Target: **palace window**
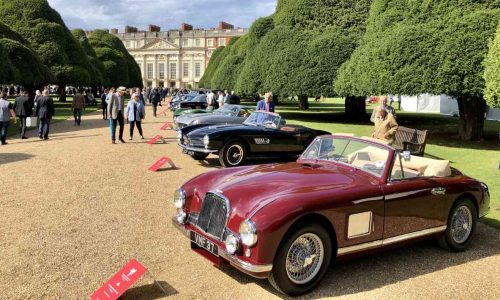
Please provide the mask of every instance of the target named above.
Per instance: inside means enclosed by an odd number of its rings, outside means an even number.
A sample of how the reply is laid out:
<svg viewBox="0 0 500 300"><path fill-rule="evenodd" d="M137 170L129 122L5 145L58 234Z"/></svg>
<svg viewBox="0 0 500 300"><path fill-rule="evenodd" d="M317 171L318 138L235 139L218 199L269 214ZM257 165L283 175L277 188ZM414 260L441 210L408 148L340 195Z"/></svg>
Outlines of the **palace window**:
<svg viewBox="0 0 500 300"><path fill-rule="evenodd" d="M197 62L196 64L195 62L195 77L201 77L201 63Z"/></svg>
<svg viewBox="0 0 500 300"><path fill-rule="evenodd" d="M213 47L213 39L207 39L207 46L209 47Z"/></svg>
<svg viewBox="0 0 500 300"><path fill-rule="evenodd" d="M184 38L183 41L183 46L186 47L187 47L189 43L187 38Z"/></svg>
<svg viewBox="0 0 500 300"><path fill-rule="evenodd" d="M195 42L196 47L200 47L201 45L201 39L196 39Z"/></svg>
<svg viewBox="0 0 500 300"><path fill-rule="evenodd" d="M221 46L226 46L226 38L219 38L218 40L219 44L219 48Z"/></svg>
<svg viewBox="0 0 500 300"><path fill-rule="evenodd" d="M175 63L171 63L170 66L170 79L176 79L177 77L177 67Z"/></svg>
<svg viewBox="0 0 500 300"><path fill-rule="evenodd" d="M153 79L153 65L152 63L148 63L147 66L147 79Z"/></svg>
<svg viewBox="0 0 500 300"><path fill-rule="evenodd" d="M183 63L183 77L188 77L189 75L189 63Z"/></svg>
<svg viewBox="0 0 500 300"><path fill-rule="evenodd" d="M165 64L161 63L159 65L159 78L161 79L165 79Z"/></svg>
<svg viewBox="0 0 500 300"><path fill-rule="evenodd" d="M126 48L130 48L130 41L126 41L125 44Z"/></svg>

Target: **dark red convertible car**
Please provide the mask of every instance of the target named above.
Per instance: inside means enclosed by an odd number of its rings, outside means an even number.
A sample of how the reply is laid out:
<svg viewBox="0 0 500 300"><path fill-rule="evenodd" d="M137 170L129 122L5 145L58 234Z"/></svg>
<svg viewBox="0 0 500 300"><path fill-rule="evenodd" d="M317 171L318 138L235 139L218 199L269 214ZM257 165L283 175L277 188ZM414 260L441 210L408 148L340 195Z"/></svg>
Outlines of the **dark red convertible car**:
<svg viewBox="0 0 500 300"><path fill-rule="evenodd" d="M449 161L418 157L399 152L389 146L371 139L335 135L317 137L295 163L250 166L219 170L200 175L185 183L175 194L175 206L178 210L172 221L175 226L189 238L192 249L217 265L227 263L254 277L267 278L276 289L288 295L300 295L313 289L321 280L331 263L337 259L345 259L406 242L431 237L439 238L442 245L453 251L463 251L470 242L478 219L489 212L489 191L486 185L450 167Z"/></svg>

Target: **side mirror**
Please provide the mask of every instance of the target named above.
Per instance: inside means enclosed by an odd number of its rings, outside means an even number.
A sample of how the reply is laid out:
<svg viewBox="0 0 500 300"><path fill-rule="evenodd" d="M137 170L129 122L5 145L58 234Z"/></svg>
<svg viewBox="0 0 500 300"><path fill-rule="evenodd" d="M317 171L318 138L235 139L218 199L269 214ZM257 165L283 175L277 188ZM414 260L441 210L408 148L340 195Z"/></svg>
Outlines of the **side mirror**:
<svg viewBox="0 0 500 300"><path fill-rule="evenodd" d="M411 152L409 151L403 151L403 159L406 161L410 161L411 159Z"/></svg>

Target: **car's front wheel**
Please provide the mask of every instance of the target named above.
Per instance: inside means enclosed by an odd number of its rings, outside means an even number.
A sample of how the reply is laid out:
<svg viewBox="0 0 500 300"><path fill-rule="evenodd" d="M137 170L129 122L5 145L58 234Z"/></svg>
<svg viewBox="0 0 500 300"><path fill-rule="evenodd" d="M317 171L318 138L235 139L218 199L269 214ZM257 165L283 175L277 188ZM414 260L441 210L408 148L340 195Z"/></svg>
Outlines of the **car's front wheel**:
<svg viewBox="0 0 500 300"><path fill-rule="evenodd" d="M246 161L247 155L247 151L245 147L242 142L236 141L229 141L220 149L219 154L219 158L220 164L224 167L234 167L242 165Z"/></svg>
<svg viewBox="0 0 500 300"><path fill-rule="evenodd" d="M207 158L209 154L201 153L195 153L190 156L194 159L194 160L199 161L203 160Z"/></svg>
<svg viewBox="0 0 500 300"><path fill-rule="evenodd" d="M456 252L465 250L468 246L474 233L477 221L477 210L471 200L466 198L464 198L457 201L453 207L448 217L447 228L444 235L439 241L442 246Z"/></svg>
<svg viewBox="0 0 500 300"><path fill-rule="evenodd" d="M332 255L332 245L330 237L327 231L320 224L308 224L304 226L297 226L296 229L286 236L278 250L273 265L273 269L269 279L271 285L279 291L290 296L295 296L303 294L311 290L317 286L326 273L329 267Z"/></svg>

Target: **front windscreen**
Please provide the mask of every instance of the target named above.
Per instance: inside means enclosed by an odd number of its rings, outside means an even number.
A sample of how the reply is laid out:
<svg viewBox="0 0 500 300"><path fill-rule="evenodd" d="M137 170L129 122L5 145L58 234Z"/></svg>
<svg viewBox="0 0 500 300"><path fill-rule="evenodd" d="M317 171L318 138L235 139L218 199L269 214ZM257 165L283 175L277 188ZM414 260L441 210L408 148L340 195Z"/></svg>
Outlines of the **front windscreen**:
<svg viewBox="0 0 500 300"><path fill-rule="evenodd" d="M280 124L281 118L279 115L273 113L263 112L254 112L245 120L244 124L249 125L260 126L277 129L278 128Z"/></svg>
<svg viewBox="0 0 500 300"><path fill-rule="evenodd" d="M239 109L237 106L225 105L217 110L213 113L217 114L230 116L234 116L238 113Z"/></svg>
<svg viewBox="0 0 500 300"><path fill-rule="evenodd" d="M322 137L317 139L306 149L301 158L304 159L309 159L340 162L357 168L362 169L380 177L383 175L389 155L389 150L383 147L365 141L346 138Z"/></svg>

